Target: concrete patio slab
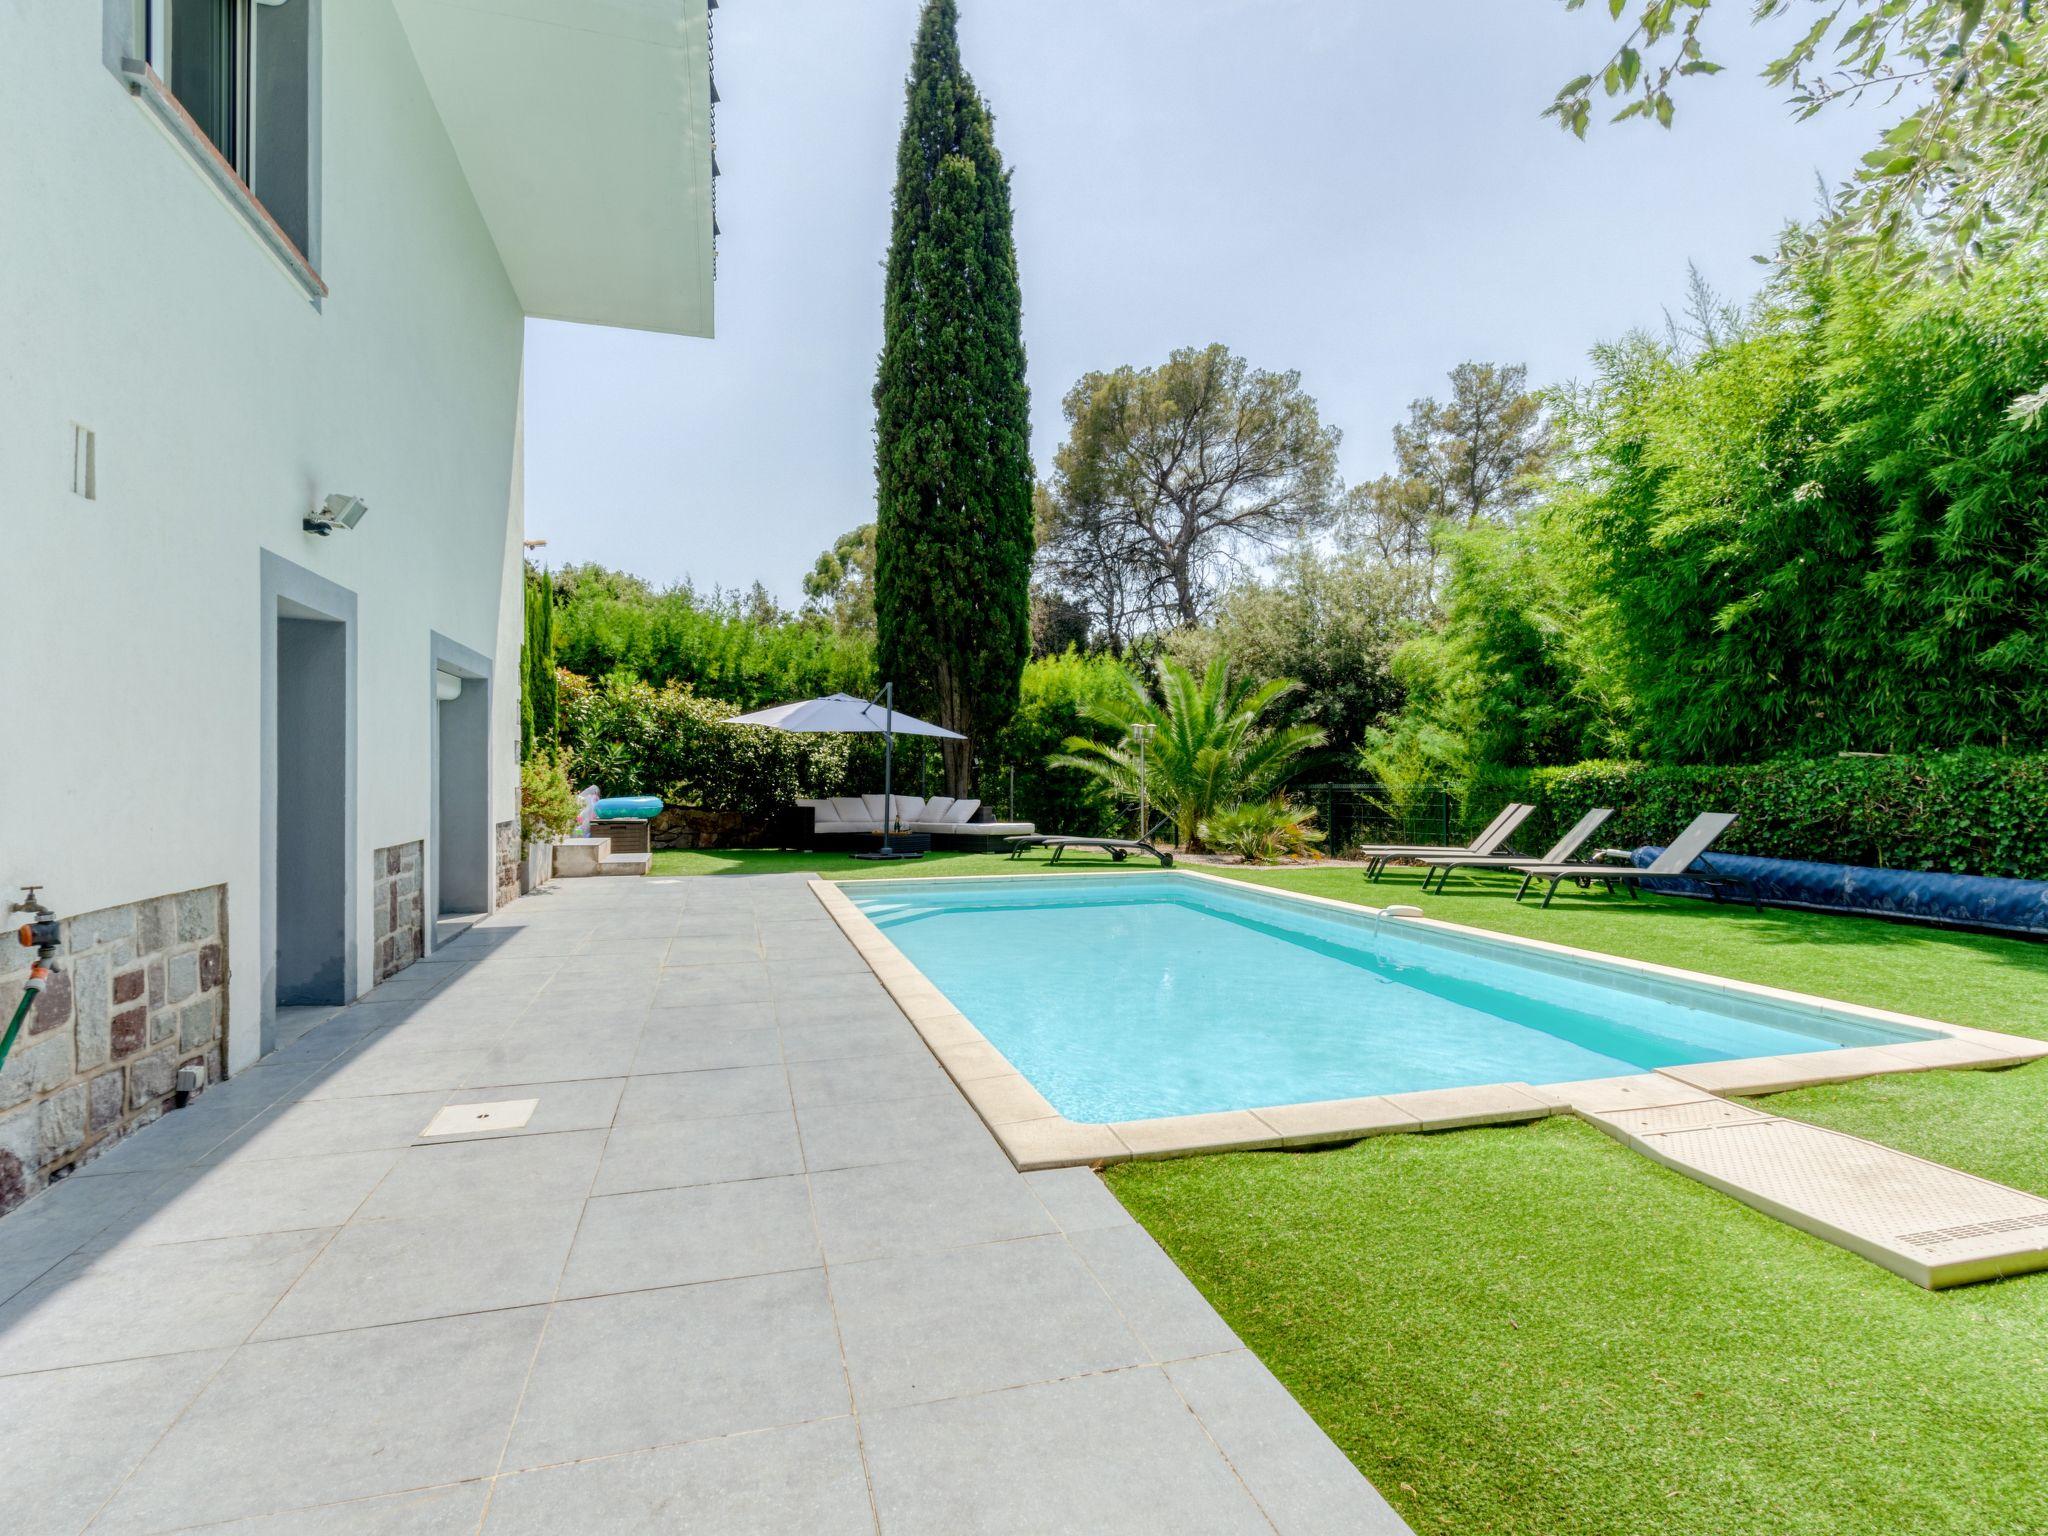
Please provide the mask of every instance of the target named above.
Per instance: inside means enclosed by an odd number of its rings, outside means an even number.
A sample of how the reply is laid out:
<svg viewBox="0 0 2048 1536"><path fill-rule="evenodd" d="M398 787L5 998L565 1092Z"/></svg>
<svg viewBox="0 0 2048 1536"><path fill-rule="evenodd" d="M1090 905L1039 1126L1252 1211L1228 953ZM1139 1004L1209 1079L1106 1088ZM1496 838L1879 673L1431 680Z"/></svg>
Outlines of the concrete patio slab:
<svg viewBox="0 0 2048 1536"><path fill-rule="evenodd" d="M867 1536L875 1527L854 1420L850 1417L651 1450L499 1477L485 1528L487 1536L559 1536L568 1532L602 1532L609 1536L670 1536L690 1511L717 1511L720 1536Z"/></svg>
<svg viewBox="0 0 2048 1536"><path fill-rule="evenodd" d="M107 1507L92 1529L127 1536L488 1476L496 1470L508 1421L525 1382L547 1309L535 1308L241 1345L153 1449Z"/></svg>
<svg viewBox="0 0 2048 1536"><path fill-rule="evenodd" d="M852 1409L823 1272L800 1272L581 1299L557 1305L531 1372L516 1428L504 1457L508 1471L848 1415ZM647 1369L648 1354L658 1356L663 1368Z"/></svg>
<svg viewBox="0 0 2048 1536"><path fill-rule="evenodd" d="M1208 1536L1272 1536L1272 1524L1162 1371L1148 1367L1028 1385L1020 1388L862 1415L871 1479L883 1531L910 1536L957 1536L964 1531L997 1531L1018 1536L1156 1536L1169 1532L1201 1532ZM1324 1529L1361 1531L1369 1527L1339 1524ZM1101 1454L1112 1443L1120 1449L1114 1458ZM1048 1466L1063 1469L1057 1477L1045 1477Z"/></svg>
<svg viewBox="0 0 2048 1536"><path fill-rule="evenodd" d="M13 1427L10 1529L134 1533L213 1527L237 1536L385 1536L674 1530L682 1519L722 1532L1385 1530L1377 1497L1086 1168L1019 1174L1016 1153L1130 1155L1108 1128L1024 1119L990 1131L799 877L557 884L479 922L436 955L434 976L308 1021L289 1050L213 1089L0 1222L0 1419ZM526 1125L420 1142L423 1128L447 1105L532 1098ZM657 993L704 997L677 976L718 969L715 1002L657 1007ZM1181 1390L1156 1363L1233 1362ZM992 1113L1050 1110L1032 1089L1012 1087ZM663 967L715 951L738 961Z"/></svg>
<svg viewBox="0 0 2048 1536"><path fill-rule="evenodd" d="M814 1213L827 1259L835 1264L896 1257L1055 1233L1059 1230L1044 1206L994 1149L985 1148L964 1154L835 1170L814 1174L810 1181Z"/></svg>
<svg viewBox="0 0 2048 1536"><path fill-rule="evenodd" d="M669 1121L612 1128L592 1194L607 1195L804 1173L803 1154L793 1113L783 1109L760 1114L708 1120Z"/></svg>
<svg viewBox="0 0 2048 1536"><path fill-rule="evenodd" d="M10 1528L26 1532L81 1532L229 1356L227 1350L180 1354L0 1377L0 1417L8 1428L7 1522Z"/></svg>
<svg viewBox="0 0 2048 1536"><path fill-rule="evenodd" d="M864 1411L986 1392L1135 1365L1147 1360L1145 1351L1073 1249L1061 1238L1032 1239L833 1267L833 1291L852 1385Z"/></svg>

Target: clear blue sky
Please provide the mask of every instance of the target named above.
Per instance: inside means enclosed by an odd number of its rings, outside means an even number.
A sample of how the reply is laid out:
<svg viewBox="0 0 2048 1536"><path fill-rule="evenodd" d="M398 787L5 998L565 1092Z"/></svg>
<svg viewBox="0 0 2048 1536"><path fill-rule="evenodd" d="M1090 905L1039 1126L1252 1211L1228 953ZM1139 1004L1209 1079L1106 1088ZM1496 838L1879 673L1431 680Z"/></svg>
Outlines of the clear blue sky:
<svg viewBox="0 0 2048 1536"><path fill-rule="evenodd" d="M1557 86L1619 41L1600 4L1569 14L1554 0L961 0L963 55L996 116L998 141L1013 174L1037 462L1044 473L1063 434L1060 399L1088 369L1157 362L1173 347L1221 340L1264 368L1295 368L1343 437L1346 478L1369 478L1387 467L1390 426L1461 359L1527 363L1538 383L1582 373L1587 347L1675 308L1690 259L1729 294L1751 293L1779 225L1812 210L1816 174L1844 175L1879 121L1868 115L1795 124L1754 73L1771 39L1751 32L1740 0L1715 6L1726 73L1690 83L1673 133L1627 124L1576 143L1537 116ZM526 382L527 526L552 563L594 559L655 579L741 587L759 578L788 603L817 551L873 513L871 380L880 343L881 260L916 0L730 0L716 12L720 244L715 341L530 322Z"/></svg>

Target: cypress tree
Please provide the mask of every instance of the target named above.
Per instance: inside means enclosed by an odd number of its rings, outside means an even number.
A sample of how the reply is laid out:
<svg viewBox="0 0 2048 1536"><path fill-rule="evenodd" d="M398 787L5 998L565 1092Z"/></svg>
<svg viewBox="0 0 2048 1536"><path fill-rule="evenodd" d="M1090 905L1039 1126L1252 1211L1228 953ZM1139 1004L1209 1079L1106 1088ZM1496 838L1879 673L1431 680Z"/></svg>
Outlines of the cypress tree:
<svg viewBox="0 0 2048 1536"><path fill-rule="evenodd" d="M943 743L946 791L957 796L970 790L972 746L992 741L1014 711L1028 648L1033 522L1028 406L1009 180L995 144L992 118L960 62L956 0L928 0L921 15L908 84L886 269L883 348L877 376L877 543L875 591L879 675L895 683L898 703L973 739Z"/></svg>
<svg viewBox="0 0 2048 1536"><path fill-rule="evenodd" d="M528 572L524 585L524 617L521 688L521 757L524 762L541 753L553 758L558 732L558 683L556 677L553 626L553 592L551 574Z"/></svg>
<svg viewBox="0 0 2048 1536"><path fill-rule="evenodd" d="M535 726L536 740L552 761L556 757L559 740L559 684L556 659L554 613L555 595L551 573L544 569L540 578L539 613L540 643L538 649Z"/></svg>
<svg viewBox="0 0 2048 1536"><path fill-rule="evenodd" d="M520 712L521 734L520 761L524 763L533 757L535 744L534 656L536 639L535 614L535 579L530 568L524 572L522 584L522 623Z"/></svg>

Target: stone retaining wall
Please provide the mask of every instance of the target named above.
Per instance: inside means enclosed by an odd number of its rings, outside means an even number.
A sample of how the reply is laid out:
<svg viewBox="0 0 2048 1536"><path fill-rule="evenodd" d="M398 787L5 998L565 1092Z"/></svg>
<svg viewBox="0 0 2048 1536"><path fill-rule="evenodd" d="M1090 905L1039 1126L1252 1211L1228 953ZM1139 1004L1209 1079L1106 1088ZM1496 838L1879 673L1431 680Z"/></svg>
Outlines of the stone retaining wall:
<svg viewBox="0 0 2048 1536"><path fill-rule="evenodd" d="M52 981L29 1017L0 1078L0 1213L164 1111L172 1099L180 1066L201 1065L209 1083L222 1075L227 1006L226 887L213 886L66 918ZM0 949L0 1007L9 1018L20 999L33 953L9 939Z"/></svg>
<svg viewBox="0 0 2048 1536"><path fill-rule="evenodd" d="M495 824L495 872L496 878L494 907L502 907L520 896L519 874L521 854L517 820L509 820Z"/></svg>
<svg viewBox="0 0 2048 1536"><path fill-rule="evenodd" d="M373 851L374 983L380 983L420 958L424 954L423 841L418 840Z"/></svg>

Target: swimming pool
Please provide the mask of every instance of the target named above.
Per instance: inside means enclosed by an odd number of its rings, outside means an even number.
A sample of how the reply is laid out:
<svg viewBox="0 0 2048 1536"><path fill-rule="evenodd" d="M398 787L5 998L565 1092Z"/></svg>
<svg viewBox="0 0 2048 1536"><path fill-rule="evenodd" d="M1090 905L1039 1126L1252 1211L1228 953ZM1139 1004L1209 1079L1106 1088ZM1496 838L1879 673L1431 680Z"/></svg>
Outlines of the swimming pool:
<svg viewBox="0 0 2048 1536"><path fill-rule="evenodd" d="M850 881L842 891L1069 1122L1117 1122L1515 1081L1542 1084L1630 1074L1690 1063L1785 1055L1931 1039L1934 1032L1884 1024L1822 1006L1781 1000L1440 925L1425 925L1194 874Z"/></svg>

